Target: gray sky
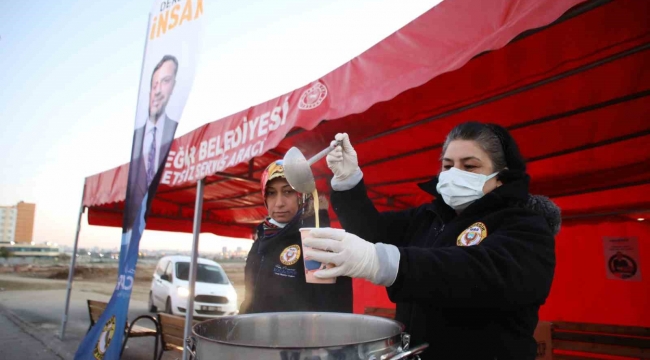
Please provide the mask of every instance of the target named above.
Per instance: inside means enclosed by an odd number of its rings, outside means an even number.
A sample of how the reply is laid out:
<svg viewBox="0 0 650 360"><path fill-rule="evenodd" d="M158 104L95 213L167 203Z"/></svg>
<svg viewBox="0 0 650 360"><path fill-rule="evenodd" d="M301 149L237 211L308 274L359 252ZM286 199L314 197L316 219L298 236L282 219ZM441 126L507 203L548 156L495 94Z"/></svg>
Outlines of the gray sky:
<svg viewBox="0 0 650 360"><path fill-rule="evenodd" d="M0 149L0 205L11 205L21 200L37 204L35 241L72 245L84 177L127 163L130 155L138 87L148 14L153 2L148 0L115 2L30 0L26 1L3 1L0 16ZM176 134L180 136L207 122L215 120L277 96L309 83L351 59L437 4L441 0L354 0L317 2L293 0L256 1L250 0L204 0L206 14L211 16L206 28L201 62L209 62L214 70L207 76L198 75ZM83 218L80 246L119 247L121 229L89 226ZM141 242L142 249L165 248L190 249L192 235L146 231ZM201 236L201 250L219 250L224 246L249 248L251 241L233 240L207 234Z"/></svg>

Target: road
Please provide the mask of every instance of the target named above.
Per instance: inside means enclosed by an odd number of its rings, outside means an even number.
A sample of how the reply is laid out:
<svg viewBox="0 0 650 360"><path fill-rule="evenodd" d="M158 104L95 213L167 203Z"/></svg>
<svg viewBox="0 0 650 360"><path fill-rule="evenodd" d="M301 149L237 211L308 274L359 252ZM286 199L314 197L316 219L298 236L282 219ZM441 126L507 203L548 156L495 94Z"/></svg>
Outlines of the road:
<svg viewBox="0 0 650 360"><path fill-rule="evenodd" d="M66 291L64 281L33 279L20 279L29 282L32 288L37 288L42 284L43 288L57 287L56 284L62 284L59 289L37 290L20 290L0 291L0 303L9 309L23 320L37 328L46 337L58 337L65 303ZM68 321L63 342L66 354L74 354L89 327L89 318L86 299L94 300L108 301L110 296L86 290L80 286L78 290L73 286L69 310ZM122 359L153 359L154 337L130 339ZM146 302L131 299L129 310L129 320L141 315L151 315L148 311ZM166 352L162 359L172 359L181 358L180 353L172 352ZM16 277L11 275L0 275L0 280L16 281ZM155 327L150 321L142 320L137 324L151 328Z"/></svg>

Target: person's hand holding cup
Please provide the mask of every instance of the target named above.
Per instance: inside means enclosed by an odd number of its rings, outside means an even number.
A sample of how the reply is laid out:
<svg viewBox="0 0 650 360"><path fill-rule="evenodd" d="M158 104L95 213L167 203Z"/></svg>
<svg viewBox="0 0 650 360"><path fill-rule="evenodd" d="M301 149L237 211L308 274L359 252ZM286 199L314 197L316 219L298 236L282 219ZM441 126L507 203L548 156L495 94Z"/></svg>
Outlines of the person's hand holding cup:
<svg viewBox="0 0 650 360"><path fill-rule="evenodd" d="M306 283L323 284L332 284L336 283L336 278L328 278L324 279L318 278L313 274L317 271L327 269L334 267L334 264L325 264L318 261L313 260L304 255L303 258L305 273ZM301 238L303 240L308 237L311 230L316 228L307 227L309 228L300 228ZM303 243L302 247L305 254L307 250L316 251L322 251L324 250L313 249ZM338 231L345 232L345 230L341 229L332 229Z"/></svg>

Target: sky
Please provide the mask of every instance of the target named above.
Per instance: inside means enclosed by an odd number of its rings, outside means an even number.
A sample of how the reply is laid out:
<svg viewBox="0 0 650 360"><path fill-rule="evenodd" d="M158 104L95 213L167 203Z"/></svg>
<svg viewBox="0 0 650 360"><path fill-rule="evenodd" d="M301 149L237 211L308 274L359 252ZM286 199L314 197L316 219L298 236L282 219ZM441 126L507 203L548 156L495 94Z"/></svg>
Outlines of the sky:
<svg viewBox="0 0 650 360"><path fill-rule="evenodd" d="M90 1L0 0L0 87L0 205L11 205L21 201L36 203L34 239L38 244L47 241L72 246L85 177L129 162L148 15L153 2L149 0L114 2ZM205 68L208 63L211 72L197 75L176 133L177 137L200 126L303 86L340 66L436 5L442 0L374 0L316 1L284 0L265 1L243 0L204 0L207 21L199 63ZM78 247L119 248L121 229L89 225L83 216ZM141 249L191 249L192 235L146 230L140 244ZM220 251L223 246L249 248L252 241L200 234L200 251Z"/></svg>

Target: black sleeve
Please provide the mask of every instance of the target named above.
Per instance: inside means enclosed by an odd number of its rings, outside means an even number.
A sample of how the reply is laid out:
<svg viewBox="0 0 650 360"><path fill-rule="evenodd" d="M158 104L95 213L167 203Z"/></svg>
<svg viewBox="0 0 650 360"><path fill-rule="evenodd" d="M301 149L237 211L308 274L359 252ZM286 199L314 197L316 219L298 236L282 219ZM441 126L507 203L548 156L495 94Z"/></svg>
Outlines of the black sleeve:
<svg viewBox="0 0 650 360"><path fill-rule="evenodd" d="M378 212L370 199L367 195L365 186L363 180L353 188L346 191L332 191L331 200L333 208L342 226L346 231L354 234L369 242L376 243L381 242L398 246L406 244L405 234L410 224L415 209L400 211Z"/></svg>
<svg viewBox="0 0 650 360"><path fill-rule="evenodd" d="M245 271L245 279L244 277L245 289L244 300L240 307L239 313L242 314L250 313L252 309L252 304L253 296L255 289L255 285L254 283L255 279L256 269L259 265L257 262L257 256L256 256L258 249L260 240L256 240L252 246L249 252L246 260Z"/></svg>
<svg viewBox="0 0 650 360"><path fill-rule="evenodd" d="M499 229L489 235L478 245L465 247L457 246L442 248L424 248L406 247L400 248L400 262L398 276L395 283L387 289L390 299L394 302L418 302L432 306L464 308L499 308L517 305L543 304L550 290L555 264L554 238L545 220L537 214L512 210L508 210L509 214Z"/></svg>

